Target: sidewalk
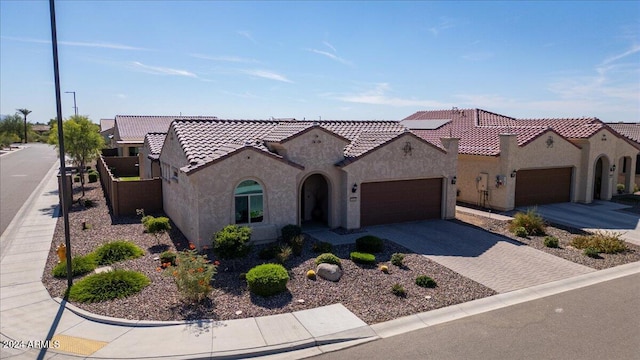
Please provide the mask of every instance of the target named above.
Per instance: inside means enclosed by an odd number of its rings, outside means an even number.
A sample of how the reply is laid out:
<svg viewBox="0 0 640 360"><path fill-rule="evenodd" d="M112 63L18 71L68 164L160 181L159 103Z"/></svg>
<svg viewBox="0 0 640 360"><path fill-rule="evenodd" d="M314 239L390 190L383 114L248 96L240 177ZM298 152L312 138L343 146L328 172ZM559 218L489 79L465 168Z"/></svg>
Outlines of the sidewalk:
<svg viewBox="0 0 640 360"><path fill-rule="evenodd" d="M629 264L494 296L369 326L340 304L285 314L254 318L224 321L163 322L135 321L108 318L87 313L59 299L51 299L41 280L57 219L58 203L56 172L55 166L17 215L0 239L6 250L1 254L0 271L0 339L3 343L0 356L15 359L67 359L90 358L112 359L159 358L185 359L204 358L241 358L265 356L271 359L290 359L307 357L441 323L640 272L640 263Z"/></svg>

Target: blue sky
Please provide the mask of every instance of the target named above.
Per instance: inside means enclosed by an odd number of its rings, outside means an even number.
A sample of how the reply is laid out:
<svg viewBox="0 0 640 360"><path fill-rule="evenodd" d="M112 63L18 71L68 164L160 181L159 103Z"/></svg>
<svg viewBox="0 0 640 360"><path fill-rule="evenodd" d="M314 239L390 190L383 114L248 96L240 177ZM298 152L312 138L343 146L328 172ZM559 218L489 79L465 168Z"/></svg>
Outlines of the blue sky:
<svg viewBox="0 0 640 360"><path fill-rule="evenodd" d="M398 120L420 110L476 107L519 118L596 116L607 122L640 122L640 1L439 2L339 2L111 1L56 1L63 108L63 116L73 115L73 96L63 91L76 91L78 111L96 122L101 118L112 118L117 114L160 115L210 115L222 118L373 119ZM0 1L0 114L13 114L16 108L31 108L30 121L46 121L56 116L48 1Z"/></svg>

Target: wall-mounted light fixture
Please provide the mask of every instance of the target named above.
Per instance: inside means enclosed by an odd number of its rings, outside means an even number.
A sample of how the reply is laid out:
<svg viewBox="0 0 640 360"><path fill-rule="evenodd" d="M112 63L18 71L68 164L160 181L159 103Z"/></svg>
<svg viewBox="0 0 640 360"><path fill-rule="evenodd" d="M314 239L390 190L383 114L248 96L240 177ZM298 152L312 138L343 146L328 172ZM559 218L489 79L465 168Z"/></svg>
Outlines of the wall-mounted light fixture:
<svg viewBox="0 0 640 360"><path fill-rule="evenodd" d="M602 134L601 141L607 141L607 139L606 134Z"/></svg>
<svg viewBox="0 0 640 360"><path fill-rule="evenodd" d="M514 169L511 173L510 176L511 178L515 178L517 173L518 172Z"/></svg>
<svg viewBox="0 0 640 360"><path fill-rule="evenodd" d="M356 193L358 188L358 185L355 183L354 183L351 189L352 193Z"/></svg>
<svg viewBox="0 0 640 360"><path fill-rule="evenodd" d="M614 172L616 170L616 166L615 164L610 167L610 172Z"/></svg>
<svg viewBox="0 0 640 360"><path fill-rule="evenodd" d="M457 183L457 176L453 176L451 179L451 184L454 185Z"/></svg>

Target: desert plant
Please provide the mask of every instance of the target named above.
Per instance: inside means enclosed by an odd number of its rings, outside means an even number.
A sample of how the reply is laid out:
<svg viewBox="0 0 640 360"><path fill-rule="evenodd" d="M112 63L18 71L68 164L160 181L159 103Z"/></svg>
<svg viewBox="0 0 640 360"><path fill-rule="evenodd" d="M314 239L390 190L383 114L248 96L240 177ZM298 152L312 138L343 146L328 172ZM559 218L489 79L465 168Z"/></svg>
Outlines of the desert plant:
<svg viewBox="0 0 640 360"><path fill-rule="evenodd" d="M526 213L519 212L515 214L513 219L510 223L509 227L510 231L514 233L518 227L524 227L527 231L528 235L536 236L537 235L545 235L545 224L544 220L537 212L534 208L529 208Z"/></svg>
<svg viewBox="0 0 640 360"><path fill-rule="evenodd" d="M251 250L250 240L251 236L251 230L249 227L234 225L227 225L221 230L215 233L213 239L213 252L223 259L231 260L232 266L235 270L235 260L247 256Z"/></svg>
<svg viewBox="0 0 640 360"><path fill-rule="evenodd" d="M436 282L430 277L425 275L421 275L417 277L416 276L415 284L419 286L427 288L432 288L437 286Z"/></svg>
<svg viewBox="0 0 640 360"><path fill-rule="evenodd" d="M513 232L516 236L526 238L529 234L526 228L522 226L518 226L520 227L517 227L512 230Z"/></svg>
<svg viewBox="0 0 640 360"><path fill-rule="evenodd" d="M286 291L286 287L289 277L287 270L281 264L265 264L259 265L248 271L246 277L249 289L254 294L266 297Z"/></svg>
<svg viewBox="0 0 640 360"><path fill-rule="evenodd" d="M292 250L294 255L299 256L302 254L303 247L304 243L305 240L304 235L300 234L301 235L294 236L291 240L290 242Z"/></svg>
<svg viewBox="0 0 640 360"><path fill-rule="evenodd" d="M169 218L165 217L156 217L149 215L142 217L141 221L145 229L145 232L155 235L158 245L160 240L159 241L161 235L167 232L171 229Z"/></svg>
<svg viewBox="0 0 640 360"><path fill-rule="evenodd" d="M604 232L600 231L593 234L587 235L581 235L577 236L572 239L571 245L579 249L593 248L599 253L603 253L612 254L627 251L628 249L624 241L619 238L623 235L622 234L613 232Z"/></svg>
<svg viewBox="0 0 640 360"><path fill-rule="evenodd" d="M73 257L71 262L72 272L72 276L77 276L86 274L94 270L97 266L95 255L91 253L83 256L82 255ZM53 276L59 278L64 278L67 276L67 272L66 261L63 261L55 266L52 271Z"/></svg>
<svg viewBox="0 0 640 360"><path fill-rule="evenodd" d="M282 235L282 239L285 243L290 244L294 237L298 236L302 234L302 229L301 227L297 225L290 224L285 226L281 229Z"/></svg>
<svg viewBox="0 0 640 360"><path fill-rule="evenodd" d="M173 251L163 251L159 256L159 257L161 264L170 264L170 266L172 266L176 265L177 253Z"/></svg>
<svg viewBox="0 0 640 360"><path fill-rule="evenodd" d="M617 193L619 194L623 194L625 190L625 185L620 183L618 183L616 187L617 189Z"/></svg>
<svg viewBox="0 0 640 360"><path fill-rule="evenodd" d="M78 175L74 176L73 179L74 183L79 183L81 180L80 176Z"/></svg>
<svg viewBox="0 0 640 360"><path fill-rule="evenodd" d="M292 254L292 248L289 246L285 245L281 247L280 247L278 252L276 253L275 258L278 263L284 265L287 260L289 259Z"/></svg>
<svg viewBox="0 0 640 360"><path fill-rule="evenodd" d="M306 274L306 277L311 280L317 279L316 278L316 274L314 270L308 270Z"/></svg>
<svg viewBox="0 0 640 360"><path fill-rule="evenodd" d="M404 256L404 254L400 253L393 253L391 257L391 263L396 266L400 267L403 266Z"/></svg>
<svg viewBox="0 0 640 360"><path fill-rule="evenodd" d="M330 253L333 251L333 247L331 243L320 241L321 242L317 242L313 243L312 247L312 251L315 253Z"/></svg>
<svg viewBox="0 0 640 360"><path fill-rule="evenodd" d="M258 255L259 259L266 260L272 259L276 257L276 255L280 249L278 245L273 244L267 247L261 249L258 253Z"/></svg>
<svg viewBox="0 0 640 360"><path fill-rule="evenodd" d="M351 252L350 254L350 258L353 262L361 264L371 265L376 263L376 259L375 255L369 253L355 252Z"/></svg>
<svg viewBox="0 0 640 360"><path fill-rule="evenodd" d="M177 253L176 266L170 268L169 274L173 276L179 291L188 301L197 302L202 300L208 296L212 289L211 282L218 268L209 262L206 255L199 255L196 250L185 250Z"/></svg>
<svg viewBox="0 0 640 360"><path fill-rule="evenodd" d="M122 240L110 242L98 247L95 251L96 261L101 265L109 265L113 263L142 256L145 252L136 245L128 241Z"/></svg>
<svg viewBox="0 0 640 360"><path fill-rule="evenodd" d="M396 283L392 286L391 291L391 292L395 295L399 297L406 297L407 293L403 286L401 285L402 284Z"/></svg>
<svg viewBox="0 0 640 360"><path fill-rule="evenodd" d="M98 173L94 171L90 171L88 174L88 182L90 183L94 183L98 181Z"/></svg>
<svg viewBox="0 0 640 360"><path fill-rule="evenodd" d="M367 235L356 239L356 249L358 252L373 253L377 253L383 251L383 243L382 239L372 235Z"/></svg>
<svg viewBox="0 0 640 360"><path fill-rule="evenodd" d="M341 262L339 258L335 255L331 253L324 253L315 258L315 264L318 265L322 263L334 264L335 265L341 266Z"/></svg>
<svg viewBox="0 0 640 360"><path fill-rule="evenodd" d="M546 247L553 248L558 248L559 246L559 239L553 236L546 236L544 239L544 244Z"/></svg>
<svg viewBox="0 0 640 360"><path fill-rule="evenodd" d="M597 249L592 247L587 247L583 250L583 254L589 257L593 258L597 258L599 257L599 253Z"/></svg>
<svg viewBox="0 0 640 360"><path fill-rule="evenodd" d="M90 275L74 284L69 290L69 298L74 301L91 303L127 297L138 292L151 283L150 280L143 274L138 272L119 269L117 270Z"/></svg>

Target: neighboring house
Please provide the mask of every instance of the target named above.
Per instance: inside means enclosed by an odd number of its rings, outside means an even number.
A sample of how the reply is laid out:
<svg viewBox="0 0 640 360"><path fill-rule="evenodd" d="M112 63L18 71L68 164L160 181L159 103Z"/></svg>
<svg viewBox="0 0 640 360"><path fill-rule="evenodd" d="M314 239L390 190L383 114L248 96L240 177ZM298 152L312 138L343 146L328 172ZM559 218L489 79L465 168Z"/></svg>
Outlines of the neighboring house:
<svg viewBox="0 0 640 360"><path fill-rule="evenodd" d="M163 143L166 137L166 133L150 133L145 136L144 144L139 153L139 171L141 179L149 179L156 178L161 176L161 171L159 158Z"/></svg>
<svg viewBox="0 0 640 360"><path fill-rule="evenodd" d="M522 120L478 109L454 110L416 112L401 122L419 136L429 141L445 136L460 138L457 175L458 201L500 210L511 210L515 207L560 202L576 202L589 203L596 199L610 199L617 183L616 164L625 161L630 172L635 173L637 166L637 157L640 147L596 118L564 119L544 119ZM625 188L633 188L634 179L628 175L624 177Z"/></svg>
<svg viewBox="0 0 640 360"><path fill-rule="evenodd" d="M396 121L278 121L177 119L172 122L159 155L162 173L164 210L183 233L199 247L209 244L214 233L230 223L250 226L253 231L252 239L259 241L276 239L281 227L288 224L304 225L309 223L335 228L356 229L370 225L437 218L453 218L455 214L455 182L458 140L451 138L423 140ZM156 155L161 134L147 135L143 152L151 159Z"/></svg>
<svg viewBox="0 0 640 360"><path fill-rule="evenodd" d="M109 143L111 147L118 149L118 156L138 156L139 150L144 144L145 135L149 133L167 133L170 123L175 119L187 118L192 119L217 119L217 117L211 116L200 116L196 117L180 116L147 116L125 115L116 115L114 121L114 129L112 141Z"/></svg>
<svg viewBox="0 0 640 360"><path fill-rule="evenodd" d="M623 136L632 141L640 148L640 123L607 123L607 125ZM636 165L640 162L640 153L636 158L636 163L635 172L631 174L631 169L630 164L625 157L619 162L618 167L619 171L618 178L618 183L624 184L628 175L632 175L633 175L636 185L640 185L640 166ZM625 192L633 192L636 187L629 187L625 186Z"/></svg>
<svg viewBox="0 0 640 360"><path fill-rule="evenodd" d="M35 132L40 135L42 135L50 131L50 126L45 124L34 124L32 125L31 126L31 130Z"/></svg>
<svg viewBox="0 0 640 360"><path fill-rule="evenodd" d="M103 138L104 138L106 146L110 148L114 148L116 147L112 145L112 140L113 140L115 120L113 119L100 119L100 133Z"/></svg>

